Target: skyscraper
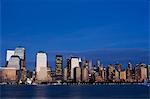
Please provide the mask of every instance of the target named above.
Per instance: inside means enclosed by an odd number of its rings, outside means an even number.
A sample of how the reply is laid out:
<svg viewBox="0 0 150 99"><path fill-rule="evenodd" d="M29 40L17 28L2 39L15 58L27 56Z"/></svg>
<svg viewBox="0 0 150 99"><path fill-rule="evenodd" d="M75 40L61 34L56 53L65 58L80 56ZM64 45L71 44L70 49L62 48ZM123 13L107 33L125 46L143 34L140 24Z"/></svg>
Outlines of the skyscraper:
<svg viewBox="0 0 150 99"><path fill-rule="evenodd" d="M122 71L120 71L120 80L124 82L126 81L126 71L124 70Z"/></svg>
<svg viewBox="0 0 150 99"><path fill-rule="evenodd" d="M106 78L110 81L113 81L114 79L114 68L112 64L110 64L109 66L108 64L107 77L109 78Z"/></svg>
<svg viewBox="0 0 150 99"><path fill-rule="evenodd" d="M45 82L49 79L46 78L48 77L47 72L47 56L45 52L40 51L40 52L37 53L36 58L36 79L40 82Z"/></svg>
<svg viewBox="0 0 150 99"><path fill-rule="evenodd" d="M148 65L148 78L150 82L150 65Z"/></svg>
<svg viewBox="0 0 150 99"><path fill-rule="evenodd" d="M141 67L141 81L143 81L147 79L147 67Z"/></svg>
<svg viewBox="0 0 150 99"><path fill-rule="evenodd" d="M147 68L146 64L142 63L138 64L137 63L135 70L135 78L137 82L141 82L146 79L147 79Z"/></svg>
<svg viewBox="0 0 150 99"><path fill-rule="evenodd" d="M65 81L67 81L68 77L67 76L67 70L68 72L67 67L64 68L63 79Z"/></svg>
<svg viewBox="0 0 150 99"><path fill-rule="evenodd" d="M71 57L71 79L74 79L74 69L75 67L79 67L79 58L77 57Z"/></svg>
<svg viewBox="0 0 150 99"><path fill-rule="evenodd" d="M74 81L77 82L81 82L81 68L79 67L75 67L74 70Z"/></svg>
<svg viewBox="0 0 150 99"><path fill-rule="evenodd" d="M133 76L132 71L132 65L129 61L126 72L127 80L128 82L132 82L133 81L132 77L133 78L132 74Z"/></svg>
<svg viewBox="0 0 150 99"><path fill-rule="evenodd" d="M62 80L62 71L63 63L63 59L62 55L56 55L56 80Z"/></svg>
<svg viewBox="0 0 150 99"><path fill-rule="evenodd" d="M25 60L26 62L25 52L25 48L21 47L17 47L15 50L15 51L14 55L17 56L21 57L20 58L21 66L20 65L21 71L20 69L21 73L21 79L20 79L22 83L25 83L26 79L26 67Z"/></svg>
<svg viewBox="0 0 150 99"><path fill-rule="evenodd" d="M88 70L85 66L83 69L82 67L82 81L84 82L88 82L89 81L89 77Z"/></svg>

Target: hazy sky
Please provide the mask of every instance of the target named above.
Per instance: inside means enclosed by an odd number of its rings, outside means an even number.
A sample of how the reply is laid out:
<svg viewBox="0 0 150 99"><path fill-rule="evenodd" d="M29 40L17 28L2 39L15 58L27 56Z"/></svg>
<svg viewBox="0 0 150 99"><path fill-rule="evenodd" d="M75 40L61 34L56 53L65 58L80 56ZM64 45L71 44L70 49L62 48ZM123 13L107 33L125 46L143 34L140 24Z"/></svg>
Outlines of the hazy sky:
<svg viewBox="0 0 150 99"><path fill-rule="evenodd" d="M115 48L137 48L135 49L141 48L148 49L149 36L148 27L148 0L122 0L124 1L118 0L87 0L89 1L81 0L82 1L76 0L70 0L72 1L66 0L27 0L1 0L1 32L1 42L2 40L1 46L2 58L4 58L6 49L13 49L17 46L22 45L28 50L28 54L36 53L38 50L51 51L80 51L93 50Z"/></svg>

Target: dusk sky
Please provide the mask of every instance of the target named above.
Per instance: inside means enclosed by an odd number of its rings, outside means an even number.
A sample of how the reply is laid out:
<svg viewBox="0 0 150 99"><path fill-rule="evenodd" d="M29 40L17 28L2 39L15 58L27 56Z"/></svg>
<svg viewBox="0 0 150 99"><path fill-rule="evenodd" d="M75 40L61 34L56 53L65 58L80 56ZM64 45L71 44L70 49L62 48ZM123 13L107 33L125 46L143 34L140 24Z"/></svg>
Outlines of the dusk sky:
<svg viewBox="0 0 150 99"><path fill-rule="evenodd" d="M72 51L77 52L93 50L110 49L121 49L125 48L136 49L144 49L148 50L149 46L148 15L148 7L149 5L148 0L122 0L124 1L118 0L86 0L88 1L82 0L62 0L64 1L58 0L2 0L1 5L1 44L0 42L1 49L1 55L0 60L4 62L6 54L6 49L16 49L14 48L21 45L25 47L27 51L27 56L28 60L32 59L34 62L35 56L37 51L42 50L46 52L60 51L67 52L67 51L72 52ZM48 56L51 57L51 55Z"/></svg>

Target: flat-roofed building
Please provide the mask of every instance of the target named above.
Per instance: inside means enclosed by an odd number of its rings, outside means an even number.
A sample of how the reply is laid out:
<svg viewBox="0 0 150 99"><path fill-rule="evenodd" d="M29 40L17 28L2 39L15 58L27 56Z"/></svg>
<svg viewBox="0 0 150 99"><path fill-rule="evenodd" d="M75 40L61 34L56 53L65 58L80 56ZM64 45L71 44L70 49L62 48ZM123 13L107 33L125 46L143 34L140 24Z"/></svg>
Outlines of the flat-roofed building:
<svg viewBox="0 0 150 99"><path fill-rule="evenodd" d="M36 58L36 79L41 82L44 82L48 80L47 77L48 77L47 74L47 56L45 52L44 52L41 51L37 53Z"/></svg>
<svg viewBox="0 0 150 99"><path fill-rule="evenodd" d="M120 79L120 72L119 71L115 69L115 80L117 83Z"/></svg>
<svg viewBox="0 0 150 99"><path fill-rule="evenodd" d="M63 59L62 55L56 55L56 80L62 80L62 73L63 63Z"/></svg>
<svg viewBox="0 0 150 99"><path fill-rule="evenodd" d="M81 82L81 68L79 67L75 67L74 70L74 76L75 82Z"/></svg>
<svg viewBox="0 0 150 99"><path fill-rule="evenodd" d="M89 80L89 76L88 69L86 68L82 68L82 82L88 82Z"/></svg>
<svg viewBox="0 0 150 99"><path fill-rule="evenodd" d="M2 67L1 69L0 67L1 74L1 78L2 82L15 83L17 79L16 72L16 68L10 67Z"/></svg>
<svg viewBox="0 0 150 99"><path fill-rule="evenodd" d="M148 78L150 81L150 65L148 65Z"/></svg>
<svg viewBox="0 0 150 99"><path fill-rule="evenodd" d="M74 80L74 69L75 67L79 67L79 58L77 57L71 57L71 79Z"/></svg>
<svg viewBox="0 0 150 99"><path fill-rule="evenodd" d="M120 80L125 81L126 81L126 71L124 70L125 71L120 71Z"/></svg>
<svg viewBox="0 0 150 99"><path fill-rule="evenodd" d="M67 70L68 72L67 67L65 67L64 70L63 76L63 80L66 81L68 80L67 75Z"/></svg>
<svg viewBox="0 0 150 99"><path fill-rule="evenodd" d="M147 79L147 68L145 67L141 67L141 81L143 81Z"/></svg>
<svg viewBox="0 0 150 99"><path fill-rule="evenodd" d="M17 47L16 47L14 55L16 56L20 56L19 57L21 61L21 65L20 68L21 70L20 69L21 73L20 82L23 83L27 82L26 81L26 62L25 64L26 60L26 51L24 47L19 46Z"/></svg>

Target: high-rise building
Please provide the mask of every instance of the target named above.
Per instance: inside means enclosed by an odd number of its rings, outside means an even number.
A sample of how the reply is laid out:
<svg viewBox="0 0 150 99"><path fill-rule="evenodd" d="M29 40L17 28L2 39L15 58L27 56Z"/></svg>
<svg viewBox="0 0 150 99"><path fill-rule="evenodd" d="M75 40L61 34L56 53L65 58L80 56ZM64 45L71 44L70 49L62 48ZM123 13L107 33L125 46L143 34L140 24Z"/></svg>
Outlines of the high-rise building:
<svg viewBox="0 0 150 99"><path fill-rule="evenodd" d="M15 50L15 51L14 55L17 56L19 56L21 61L20 60L21 64L21 68L20 66L21 70L20 69L21 73L21 76L20 81L23 83L27 82L26 81L26 65L25 60L26 62L26 58L25 54L26 56L25 52L25 48L21 47L17 47Z"/></svg>
<svg viewBox="0 0 150 99"><path fill-rule="evenodd" d="M63 76L63 80L66 81L68 80L67 73L68 69L67 71L67 67L65 67L64 70Z"/></svg>
<svg viewBox="0 0 150 99"><path fill-rule="evenodd" d="M49 65L47 68L47 76L48 82L52 82L52 80L51 69Z"/></svg>
<svg viewBox="0 0 150 99"><path fill-rule="evenodd" d="M89 81L89 77L88 70L85 66L83 69L82 67L82 82L88 82Z"/></svg>
<svg viewBox="0 0 150 99"><path fill-rule="evenodd" d="M40 51L40 52L37 53L36 58L36 79L41 82L46 82L48 80L47 76L48 78L47 71L47 56L45 52Z"/></svg>
<svg viewBox="0 0 150 99"><path fill-rule="evenodd" d="M71 57L71 79L74 80L74 69L75 67L79 67L79 58L77 57Z"/></svg>
<svg viewBox="0 0 150 99"><path fill-rule="evenodd" d="M62 80L62 71L63 63L63 59L62 55L56 55L56 80Z"/></svg>
<svg viewBox="0 0 150 99"><path fill-rule="evenodd" d="M133 78L132 74L133 76L132 69L132 65L129 61L126 72L127 80L128 82L132 82L133 81L132 77Z"/></svg>
<svg viewBox="0 0 150 99"><path fill-rule="evenodd" d="M74 70L74 81L77 82L81 82L81 68L79 67L75 67Z"/></svg>
<svg viewBox="0 0 150 99"><path fill-rule="evenodd" d="M140 68L141 70L141 81L147 80L147 67L142 67Z"/></svg>
<svg viewBox="0 0 150 99"><path fill-rule="evenodd" d="M112 64L110 64L109 66L108 64L107 74L107 78L109 81L113 81L114 79L114 68Z"/></svg>
<svg viewBox="0 0 150 99"><path fill-rule="evenodd" d="M115 69L115 80L117 83L120 79L120 75L119 71Z"/></svg>
<svg viewBox="0 0 150 99"><path fill-rule="evenodd" d="M100 77L102 82L103 81L105 80L105 75L106 75L103 65L102 64L98 67L99 69L99 79Z"/></svg>
<svg viewBox="0 0 150 99"><path fill-rule="evenodd" d="M126 71L124 70L125 71L120 71L120 80L122 81L126 81Z"/></svg>
<svg viewBox="0 0 150 99"><path fill-rule="evenodd" d="M150 65L148 65L148 78L150 82Z"/></svg>
<svg viewBox="0 0 150 99"><path fill-rule="evenodd" d="M147 68L146 64L142 63L138 64L137 63L135 70L135 78L137 82L141 82L146 79L147 79Z"/></svg>
<svg viewBox="0 0 150 99"><path fill-rule="evenodd" d="M71 80L71 59L69 58L67 58L67 67L66 65L67 71L67 80Z"/></svg>

